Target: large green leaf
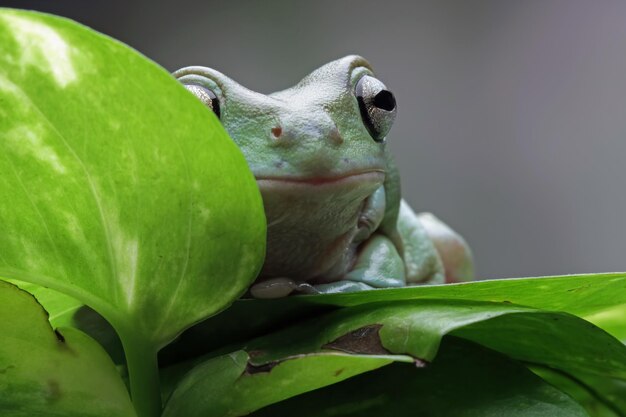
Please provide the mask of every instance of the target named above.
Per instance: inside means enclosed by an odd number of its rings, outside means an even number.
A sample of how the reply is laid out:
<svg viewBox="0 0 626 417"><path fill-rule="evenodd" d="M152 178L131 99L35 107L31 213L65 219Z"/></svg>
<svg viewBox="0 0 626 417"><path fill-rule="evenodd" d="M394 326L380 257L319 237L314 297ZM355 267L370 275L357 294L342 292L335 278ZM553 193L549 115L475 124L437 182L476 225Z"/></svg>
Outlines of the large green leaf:
<svg viewBox="0 0 626 417"><path fill-rule="evenodd" d="M300 304L342 306L350 306L376 302L404 300L437 299L457 299L481 301L505 302L549 310L563 311L579 315L585 315L604 310L612 306L622 305L626 303L626 273L606 273L602 274L591 274L507 279L478 281L453 284L383 289L347 293L294 297L279 301L288 306Z"/></svg>
<svg viewBox="0 0 626 417"><path fill-rule="evenodd" d="M369 304L345 309L305 322L268 336L246 343L246 348L255 351L254 364L260 364L282 357L318 351L355 331L373 326L381 326L377 333L384 348L394 354L407 354L424 361L431 361L435 358L442 336L449 334L455 334L492 348L520 360L547 365L564 371L583 372L626 379L626 347L606 332L575 316L566 313L548 312L509 304L462 301L423 300L419 302L411 301Z"/></svg>
<svg viewBox="0 0 626 417"><path fill-rule="evenodd" d="M134 402L146 402L136 396L145 390L158 391L155 352L187 327L223 309L246 290L261 266L265 243L265 221L260 193L240 151L227 135L214 115L164 70L122 44L68 20L30 12L2 9L0 13L0 182L2 237L0 241L0 277L36 283L65 293L94 308L114 326L121 338L128 358ZM148 414L156 415L159 407L153 404ZM143 377L143 382L133 383L133 377Z"/></svg>
<svg viewBox="0 0 626 417"><path fill-rule="evenodd" d="M456 340L445 342L434 364L422 369L400 364L388 366L380 370L362 375L335 386L312 392L266 408L252 414L256 417L267 416L277 417L297 415L301 417L357 417L368 416L393 417L426 416L483 417L582 417L587 415L583 408L565 394L546 383L519 364L487 349Z"/></svg>
<svg viewBox="0 0 626 417"><path fill-rule="evenodd" d="M242 348L250 355L248 366L259 367L279 363L290 357L295 362L309 355L332 351L340 351L359 355L374 354L411 355L418 363L426 364L438 359L437 353L442 339L447 334L457 335L497 350L514 359L557 369L566 374L587 373L602 378L626 379L626 347L606 332L575 316L566 313L548 312L506 303L481 302L457 300L431 300L425 299L365 304L346 308L320 316L285 329L231 348ZM278 380L267 379L256 385L250 384L245 399L238 394L241 379L231 382L214 378L216 359L210 359L184 377L167 405L184 415L197 411L193 398L199 399L210 392L225 398L235 396L238 400L231 412L235 415L243 410L252 410L253 405L258 403L257 397L271 384L274 390L284 391ZM302 366L290 386L290 394L302 393L310 390L312 373ZM196 360L174 367L179 375L200 361Z"/></svg>
<svg viewBox="0 0 626 417"><path fill-rule="evenodd" d="M212 114L165 71L127 47L70 21L49 16L5 9L0 12L0 127L2 154L0 161L0 195L6 196L0 210L3 236L0 242L0 275L38 283L61 290L99 310L117 326L129 328L162 345L187 326L225 307L247 287L259 266L264 247L264 219L259 192L244 159Z"/></svg>
<svg viewBox="0 0 626 417"><path fill-rule="evenodd" d="M343 307L378 302L390 302L415 300L416 303L428 299L488 301L502 303L512 303L544 310L561 311L587 317L619 338L626 340L625 310L626 300L626 273L609 273L548 277L495 280L433 286L420 286L395 289L384 289L342 294L299 296L275 300L238 300L228 310L201 323L185 332L178 341L163 352L163 360L173 362L183 357L190 357L216 349L225 344L243 342L248 339L266 334L278 328Z"/></svg>
<svg viewBox="0 0 626 417"><path fill-rule="evenodd" d="M10 284L0 281L0 362L0 414L4 417L30 417L40 415L66 417L127 417L136 416L126 388L109 357L97 343L77 330L69 328L53 331L47 319L47 314L32 296Z"/></svg>

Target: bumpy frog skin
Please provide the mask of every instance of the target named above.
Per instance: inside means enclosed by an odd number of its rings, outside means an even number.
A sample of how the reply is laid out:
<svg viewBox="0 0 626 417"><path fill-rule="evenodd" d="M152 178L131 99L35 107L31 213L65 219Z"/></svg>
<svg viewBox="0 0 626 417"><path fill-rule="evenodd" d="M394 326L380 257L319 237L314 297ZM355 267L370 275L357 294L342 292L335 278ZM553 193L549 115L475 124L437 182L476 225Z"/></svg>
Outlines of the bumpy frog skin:
<svg viewBox="0 0 626 417"><path fill-rule="evenodd" d="M292 88L268 95L253 92L217 71L204 67L187 67L175 72L175 76L216 114L231 137L241 149L257 181L263 198L268 224L268 237L266 259L259 277L249 291L256 298L277 298L293 293L330 293L421 284L467 281L474 277L470 250L462 238L430 214L415 214L401 198L398 172L386 145L386 137L396 115L395 99L382 82L376 79L368 62L359 56L348 56L323 66L310 74Z"/></svg>

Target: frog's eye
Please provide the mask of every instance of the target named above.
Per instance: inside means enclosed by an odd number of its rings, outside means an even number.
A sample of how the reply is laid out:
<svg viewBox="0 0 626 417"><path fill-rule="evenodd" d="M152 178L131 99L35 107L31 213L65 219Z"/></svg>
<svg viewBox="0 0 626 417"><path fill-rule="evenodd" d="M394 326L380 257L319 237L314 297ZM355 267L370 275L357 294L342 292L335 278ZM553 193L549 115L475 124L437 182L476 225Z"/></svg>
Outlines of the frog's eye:
<svg viewBox="0 0 626 417"><path fill-rule="evenodd" d="M394 96L381 81L369 75L365 75L356 83L355 93L363 122L368 131L374 140L378 142L383 142L395 119L396 113L396 102Z"/></svg>
<svg viewBox="0 0 626 417"><path fill-rule="evenodd" d="M184 86L197 97L201 101L214 112L218 119L220 118L220 107L219 100L217 96L213 91L206 87L195 84L185 84Z"/></svg>

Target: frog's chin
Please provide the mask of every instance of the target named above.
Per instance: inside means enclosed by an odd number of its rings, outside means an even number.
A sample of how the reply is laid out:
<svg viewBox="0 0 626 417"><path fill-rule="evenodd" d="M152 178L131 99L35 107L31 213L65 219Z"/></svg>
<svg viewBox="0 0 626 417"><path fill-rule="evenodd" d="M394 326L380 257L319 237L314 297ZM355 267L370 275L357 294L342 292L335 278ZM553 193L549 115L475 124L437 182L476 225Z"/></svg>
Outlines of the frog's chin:
<svg viewBox="0 0 626 417"><path fill-rule="evenodd" d="M382 184L385 178L385 174L383 170L373 170L361 171L332 176L325 176L321 175L317 176L255 176L260 190L290 188L288 189L301 188L323 188L348 187L357 186L363 184Z"/></svg>

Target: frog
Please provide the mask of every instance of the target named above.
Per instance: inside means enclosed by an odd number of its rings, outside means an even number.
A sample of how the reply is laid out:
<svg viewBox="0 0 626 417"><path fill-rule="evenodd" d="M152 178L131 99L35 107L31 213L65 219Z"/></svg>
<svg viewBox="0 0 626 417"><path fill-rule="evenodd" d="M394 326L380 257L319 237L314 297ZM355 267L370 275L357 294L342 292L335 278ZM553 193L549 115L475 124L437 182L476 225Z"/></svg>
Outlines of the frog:
<svg viewBox="0 0 626 417"><path fill-rule="evenodd" d="M174 77L218 118L228 134L241 150L257 182L262 198L267 221L266 256L260 273L247 293L254 298L269 299L297 295L338 293L474 280L474 265L471 251L464 238L429 212L416 213L402 197L399 172L388 145L388 135L398 112L394 94L376 76L368 61L357 55L349 55L326 64L310 73L293 87L266 95L248 89L217 70L201 66L185 67L174 72Z"/></svg>

